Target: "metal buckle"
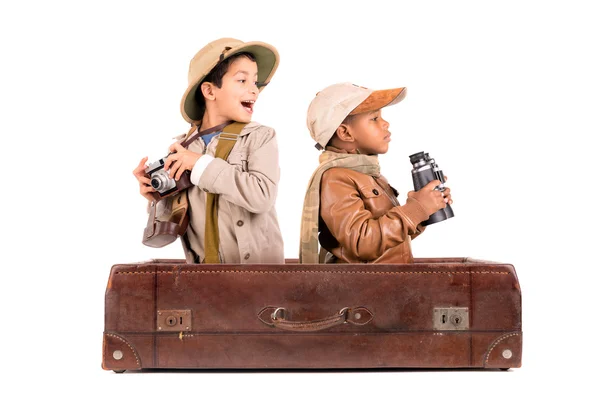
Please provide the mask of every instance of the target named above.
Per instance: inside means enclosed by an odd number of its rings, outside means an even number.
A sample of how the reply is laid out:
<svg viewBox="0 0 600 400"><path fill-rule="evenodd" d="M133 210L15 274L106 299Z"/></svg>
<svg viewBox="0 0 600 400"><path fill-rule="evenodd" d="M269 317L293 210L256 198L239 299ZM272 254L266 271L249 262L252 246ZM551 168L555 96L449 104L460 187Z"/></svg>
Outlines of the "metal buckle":
<svg viewBox="0 0 600 400"><path fill-rule="evenodd" d="M343 315L344 317L344 322L342 323L346 324L347 322L347 312L349 309L349 307L344 307L339 311L339 315Z"/></svg>
<svg viewBox="0 0 600 400"><path fill-rule="evenodd" d="M285 308L281 307L279 307L275 309L275 310L271 315L272 320L275 321L278 319L277 316L278 312L282 311L282 317L284 317Z"/></svg>

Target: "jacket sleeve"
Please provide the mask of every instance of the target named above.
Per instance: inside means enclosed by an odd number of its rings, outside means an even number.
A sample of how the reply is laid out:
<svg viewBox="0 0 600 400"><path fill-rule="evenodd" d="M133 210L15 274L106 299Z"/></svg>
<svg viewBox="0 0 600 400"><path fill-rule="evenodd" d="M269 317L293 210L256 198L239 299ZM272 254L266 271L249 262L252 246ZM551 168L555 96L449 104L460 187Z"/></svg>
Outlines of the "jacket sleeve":
<svg viewBox="0 0 600 400"><path fill-rule="evenodd" d="M202 174L199 181L198 186L205 191L218 194L224 199L253 213L263 213L269 211L275 204L280 173L278 158L278 148L274 129L264 127L260 130L249 135L256 135L253 140L249 140L248 165L247 171L242 171L221 158L216 158L210 162Z"/></svg>
<svg viewBox="0 0 600 400"><path fill-rule="evenodd" d="M426 230L426 226L421 225L421 223L419 223L416 228L415 233L411 234L411 239L415 239L417 237Z"/></svg>
<svg viewBox="0 0 600 400"><path fill-rule="evenodd" d="M357 186L352 178L344 174L329 174L325 173L324 178L325 183L321 185L321 198L320 210L321 216L332 234L343 248L345 252L349 252L353 257L367 261L373 260L379 257L388 249L405 241L407 237L420 234L417 225L428 218L427 213L417 200L409 198L404 206L394 206L386 213L376 218L369 210L365 209L364 204Z"/></svg>

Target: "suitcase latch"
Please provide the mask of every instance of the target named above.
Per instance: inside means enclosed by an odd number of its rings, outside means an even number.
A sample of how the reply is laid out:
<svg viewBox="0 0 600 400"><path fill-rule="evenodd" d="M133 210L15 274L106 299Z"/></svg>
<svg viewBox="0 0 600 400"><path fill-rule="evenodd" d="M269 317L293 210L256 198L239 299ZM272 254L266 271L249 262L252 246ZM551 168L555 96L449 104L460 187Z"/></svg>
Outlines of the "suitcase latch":
<svg viewBox="0 0 600 400"><path fill-rule="evenodd" d="M467 330L469 327L469 311L467 307L439 307L433 309L433 330Z"/></svg>
<svg viewBox="0 0 600 400"><path fill-rule="evenodd" d="M157 310L157 330L162 331L191 331L192 327L192 315L191 310Z"/></svg>

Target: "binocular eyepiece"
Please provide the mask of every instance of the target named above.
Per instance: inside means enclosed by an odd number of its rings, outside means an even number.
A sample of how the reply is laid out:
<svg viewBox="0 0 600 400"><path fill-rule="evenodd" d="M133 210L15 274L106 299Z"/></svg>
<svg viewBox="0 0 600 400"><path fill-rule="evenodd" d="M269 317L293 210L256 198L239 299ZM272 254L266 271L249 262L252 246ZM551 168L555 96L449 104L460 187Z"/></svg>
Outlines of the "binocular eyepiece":
<svg viewBox="0 0 600 400"><path fill-rule="evenodd" d="M411 172L415 192L426 186L430 181L438 179L441 183L434 189L444 192L445 188L444 184L445 180L443 172L436 163L434 159L430 157L428 153L420 152L408 156L413 167ZM439 210L430 216L429 219L420 224L424 226L430 225L445 220L454 216L453 210L448 203L445 208Z"/></svg>

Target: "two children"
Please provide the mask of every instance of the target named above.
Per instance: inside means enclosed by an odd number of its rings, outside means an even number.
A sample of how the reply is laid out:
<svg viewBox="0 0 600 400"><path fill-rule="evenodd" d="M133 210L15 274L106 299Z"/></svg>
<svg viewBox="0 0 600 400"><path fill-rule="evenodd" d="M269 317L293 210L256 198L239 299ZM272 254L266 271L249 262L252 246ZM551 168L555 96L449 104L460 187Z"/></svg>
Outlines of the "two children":
<svg viewBox="0 0 600 400"><path fill-rule="evenodd" d="M191 171L192 188L188 189L190 223L182 240L188 262L255 263L284 263L283 243L274 206L279 178L278 151L274 130L251 121L254 106L260 91L272 77L278 65L279 57L275 48L265 43L257 42L244 43L234 39L221 39L210 43L198 52L190 63L189 84L181 103L182 116L195 127L189 134L216 128L215 132L199 137L186 149L178 143L172 145L164 167L172 178L178 180L184 171ZM387 153L390 139L389 125L381 116L381 108L398 103L406 94L406 88L375 91L347 83L331 86L318 93L308 109L307 123L309 130L319 149L325 150L320 157L320 165L312 176L306 195L303 211L300 256L300 263L334 262L345 263L400 263L413 262L410 241L424 230L420 224L436 211L452 203L448 187L443 193L433 189L440 181L433 181L417 192L409 192L406 204L401 206L396 198L398 194L380 174L377 155ZM230 138L221 131L227 132L231 122L245 124L227 159L219 158L218 142ZM140 193L150 201L155 199L149 178L144 172L147 158L143 158L134 172L140 187ZM218 226L218 259L212 256L209 227ZM323 251L319 261L319 241Z"/></svg>

